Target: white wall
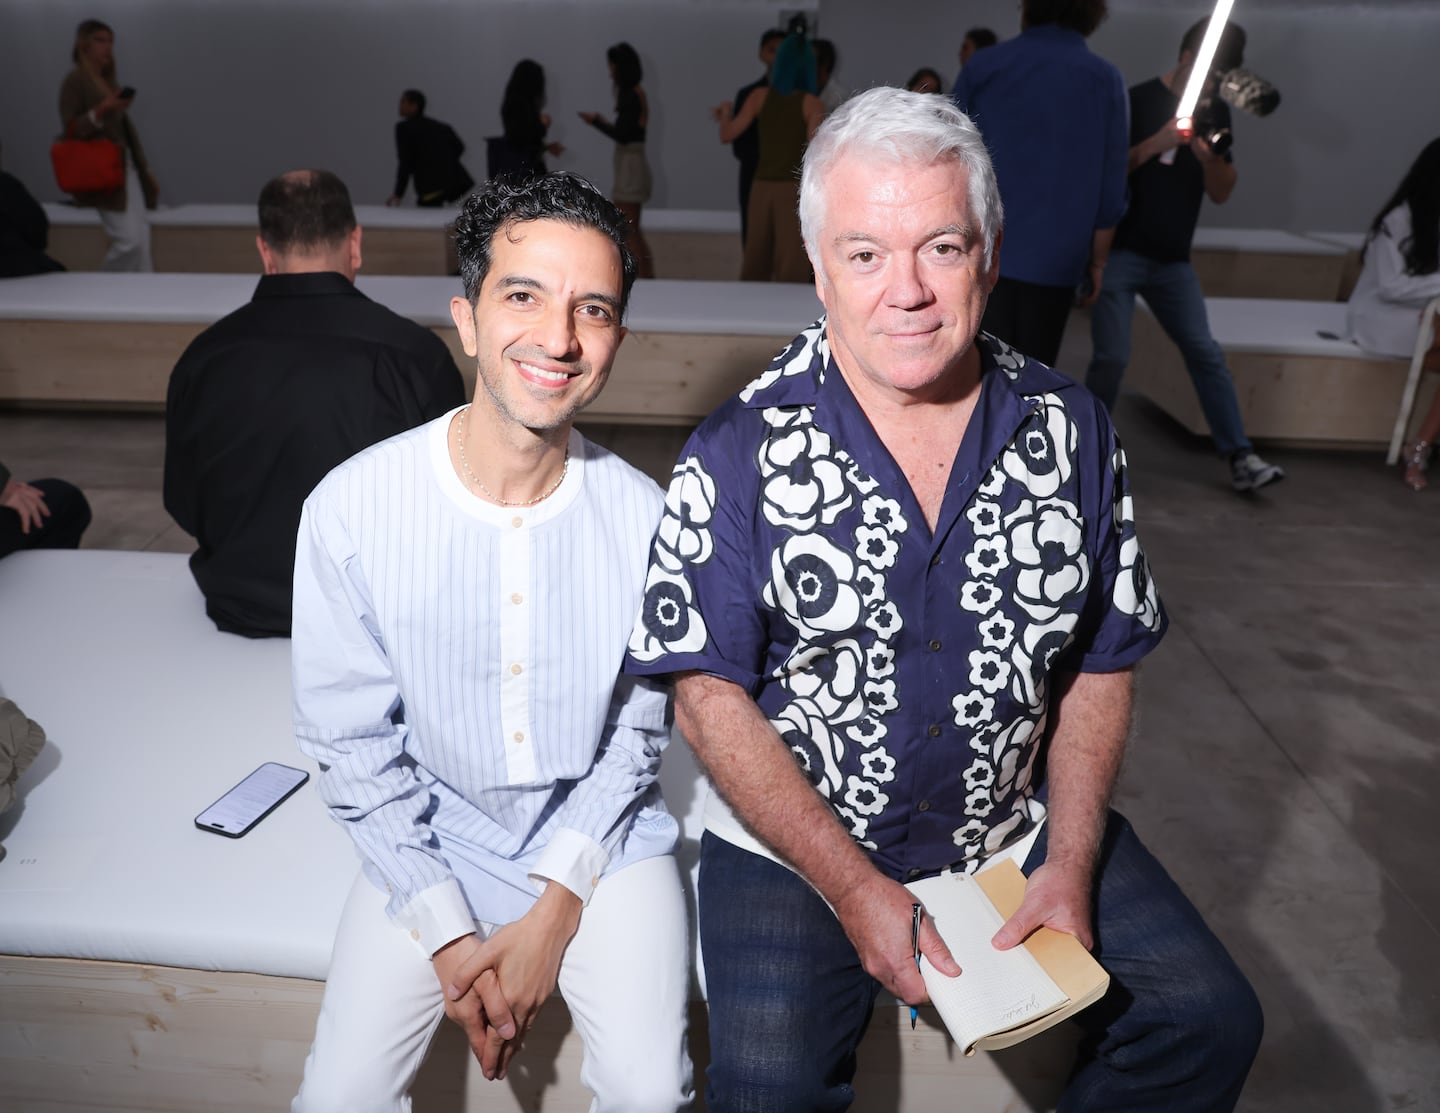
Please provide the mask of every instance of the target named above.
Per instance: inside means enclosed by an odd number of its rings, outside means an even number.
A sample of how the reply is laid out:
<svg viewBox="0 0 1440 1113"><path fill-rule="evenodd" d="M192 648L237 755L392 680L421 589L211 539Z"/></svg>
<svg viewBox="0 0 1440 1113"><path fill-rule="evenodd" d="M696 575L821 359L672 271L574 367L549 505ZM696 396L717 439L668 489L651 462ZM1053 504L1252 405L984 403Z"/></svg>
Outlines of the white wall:
<svg viewBox="0 0 1440 1113"><path fill-rule="evenodd" d="M529 54L547 67L555 137L570 149L554 166L578 170L609 188L611 144L575 119L575 110L611 108L603 49L626 38L642 53L652 108L650 155L656 174L656 206L724 209L733 203L735 162L715 138L707 109L753 77L758 32L775 21L783 0L572 0L112 0L0 0L0 132L4 164L43 199L57 199L47 149L58 128L56 98L77 20L96 14L116 26L121 78L140 90L133 111L169 202L253 201L263 180L284 169L319 164L340 173L359 202L380 202L392 186L394 109L400 89L414 84L428 93L432 114L453 124L471 148L466 163L483 177L485 135L497 133L500 94L514 60ZM1205 206L1204 223L1305 229L1360 229L1415 155L1440 127L1440 3L1313 5L1284 0L1239 0L1236 17L1251 34L1247 62L1281 87L1285 102L1265 121L1236 114L1236 157L1241 183L1226 207ZM841 51L840 78L852 88L904 80L920 65L932 65L953 81L959 38L969 25L988 24L1006 37L1018 30L1016 0L911 0L881 5L872 0L821 0L820 25ZM1091 42L1135 82L1170 65L1180 33L1207 8L1184 0L1112 0L1112 15Z"/></svg>

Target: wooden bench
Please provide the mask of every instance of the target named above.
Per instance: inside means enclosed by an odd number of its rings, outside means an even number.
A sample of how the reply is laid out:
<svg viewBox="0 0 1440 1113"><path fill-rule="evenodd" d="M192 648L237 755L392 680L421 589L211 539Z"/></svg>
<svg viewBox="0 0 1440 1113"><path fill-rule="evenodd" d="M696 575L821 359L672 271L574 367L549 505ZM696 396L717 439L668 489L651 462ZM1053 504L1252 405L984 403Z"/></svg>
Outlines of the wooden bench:
<svg viewBox="0 0 1440 1113"><path fill-rule="evenodd" d="M250 299L258 279L253 275L216 275L60 273L0 281L0 401L93 407L163 407L170 372L186 346L202 329ZM609 385L586 415L591 420L661 424L695 424L764 369L774 355L822 311L812 287L799 285L654 280L637 282L627 320L630 333L622 345ZM464 355L447 306L460 291L458 278L361 275L357 284L367 295L434 331L448 342L471 389L474 375L473 360Z"/></svg>
<svg viewBox="0 0 1440 1113"><path fill-rule="evenodd" d="M231 204L194 204L158 209L151 213L153 261L157 272L254 274L258 271L256 206ZM653 254L657 277L728 281L738 278L740 266L739 218L737 213L702 210L646 209L641 220ZM356 217L363 230L362 246L366 272L376 275L448 275L456 270L447 228L455 217L455 209L356 205ZM51 223L49 253L72 271L97 271L109 241L94 210L50 202L44 206Z"/></svg>
<svg viewBox="0 0 1440 1113"><path fill-rule="evenodd" d="M1198 227L1192 244L1191 260L1206 298L1223 297L1334 301L1342 298L1341 292L1349 264L1349 249L1337 244L1279 230Z"/></svg>
<svg viewBox="0 0 1440 1113"><path fill-rule="evenodd" d="M1362 448L1385 445L1389 440L1407 375L1408 361L1366 354L1344 337L1346 306L1341 302L1207 297L1206 302L1211 331L1227 355L1247 433L1253 438L1313 445ZM1134 321L1132 352L1125 382L1195 434L1210 433L1179 352L1140 298ZM1427 383L1417 407L1422 413L1435 386Z"/></svg>
<svg viewBox="0 0 1440 1113"><path fill-rule="evenodd" d="M290 726L289 642L239 638L213 629L182 555L82 551L21 553L0 561L0 608L8 635L0 641L0 689L47 729L50 744L18 783L20 801L0 822L0 1005L0 1106L31 1113L47 1110L239 1113L285 1108L298 1083L315 1022L333 934L358 862L347 837L327 816L311 782L241 840L224 839L195 829L192 817L260 762L271 759L315 771L294 746ZM894 1002L880 1006L861 1052L858 1110L921 1113L948 1106L957 1091L975 1113L1051 1108L1075 1038L1062 1028L1005 1053L960 1057L928 1008L915 1032ZM561 1002L545 1008L508 1083L485 1083L454 1026L445 1024L417 1083L415 1110L582 1111L589 1097L578 1081L580 1047ZM693 896L704 789L687 747L677 739L664 756L661 779L667 802L682 823L681 863ZM697 984L690 1025L697 1069L705 1063L706 1022Z"/></svg>

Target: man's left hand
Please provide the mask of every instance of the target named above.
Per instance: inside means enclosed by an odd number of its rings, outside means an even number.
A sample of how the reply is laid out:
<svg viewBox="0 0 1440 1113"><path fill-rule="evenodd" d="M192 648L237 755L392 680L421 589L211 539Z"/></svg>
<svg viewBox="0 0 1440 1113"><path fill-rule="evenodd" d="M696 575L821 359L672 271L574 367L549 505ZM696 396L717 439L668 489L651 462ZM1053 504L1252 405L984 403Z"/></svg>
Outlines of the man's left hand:
<svg viewBox="0 0 1440 1113"><path fill-rule="evenodd" d="M509 1065L542 1006L554 992L563 955L579 924L581 900L558 883L551 882L534 907L520 919L497 930L457 971L447 994L452 1000L461 998L473 987L480 996L487 1015L511 1014L515 1020L515 1033L509 1040L490 1027L483 1050L478 1057L486 1079L504 1079ZM480 979L481 973L492 968L497 978Z"/></svg>
<svg viewBox="0 0 1440 1113"><path fill-rule="evenodd" d="M992 942L997 949L1006 950L1019 944L1041 926L1072 935L1089 951L1094 947L1091 907L1092 876L1090 871L1047 862L1034 871L1029 878L1021 905L994 936Z"/></svg>

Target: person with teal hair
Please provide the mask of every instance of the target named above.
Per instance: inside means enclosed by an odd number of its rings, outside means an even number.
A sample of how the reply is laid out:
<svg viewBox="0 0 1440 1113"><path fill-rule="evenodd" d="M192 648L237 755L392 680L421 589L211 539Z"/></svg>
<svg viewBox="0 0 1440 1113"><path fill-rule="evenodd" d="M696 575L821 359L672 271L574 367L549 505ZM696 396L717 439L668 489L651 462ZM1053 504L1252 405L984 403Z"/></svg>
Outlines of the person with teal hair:
<svg viewBox="0 0 1440 1113"><path fill-rule="evenodd" d="M779 46L768 86L753 90L736 112L728 100L714 110L721 143L730 143L755 121L758 125L759 157L747 215L747 230L740 280L744 281L809 282L812 274L801 235L798 213L799 168L805 148L825 115L824 105L816 94L816 67L813 49L802 34L791 32Z"/></svg>

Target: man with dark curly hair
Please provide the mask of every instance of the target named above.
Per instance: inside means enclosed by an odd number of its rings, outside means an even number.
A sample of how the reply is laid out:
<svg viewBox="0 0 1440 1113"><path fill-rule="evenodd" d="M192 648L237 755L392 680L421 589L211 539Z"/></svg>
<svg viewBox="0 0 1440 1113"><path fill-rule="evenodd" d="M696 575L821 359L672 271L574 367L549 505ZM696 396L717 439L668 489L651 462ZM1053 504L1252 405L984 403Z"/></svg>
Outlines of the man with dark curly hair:
<svg viewBox="0 0 1440 1113"><path fill-rule="evenodd" d="M442 1015L462 1026L487 1079L503 1078L533 1021L558 985L585 1046L582 1079L604 1110L673 1111L690 1101L690 1066L685 1044L689 949L683 892L673 855L678 827L666 811L655 778L669 734L669 693L653 682L619 676L629 627L641 602L647 549L663 500L654 482L572 430L574 418L603 388L625 331L622 320L635 272L620 211L583 179L558 174L490 184L467 200L456 228L465 295L450 304L465 352L477 362L474 401L361 453L330 473L304 504L295 570L294 695L297 741L320 765L319 794L354 840L363 864L342 916L297 1110L400 1109Z"/></svg>

